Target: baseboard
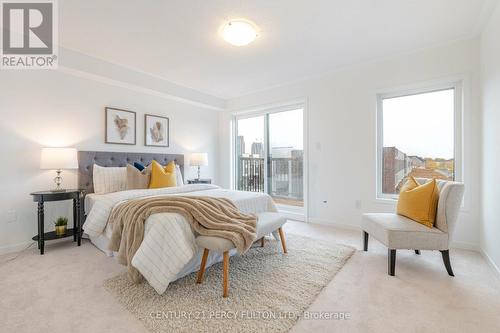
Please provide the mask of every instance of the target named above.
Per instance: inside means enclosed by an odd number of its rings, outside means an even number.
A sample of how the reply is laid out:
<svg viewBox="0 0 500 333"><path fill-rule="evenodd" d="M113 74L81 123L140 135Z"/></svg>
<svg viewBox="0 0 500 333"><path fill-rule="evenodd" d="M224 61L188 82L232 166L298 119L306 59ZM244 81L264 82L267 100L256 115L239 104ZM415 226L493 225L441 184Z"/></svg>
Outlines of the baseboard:
<svg viewBox="0 0 500 333"><path fill-rule="evenodd" d="M359 226L345 223L341 223L328 221L319 219L311 218L309 218L307 222L314 224L329 226L336 227L344 229L357 231L361 231L361 229Z"/></svg>
<svg viewBox="0 0 500 333"><path fill-rule="evenodd" d="M305 222L305 218L303 214L297 213L292 212L288 211L279 210L280 215L288 219L303 222Z"/></svg>
<svg viewBox="0 0 500 333"><path fill-rule="evenodd" d="M479 245L471 243L465 242L456 241L452 241L450 245L450 248L453 249L470 250L471 251L480 252L480 250Z"/></svg>
<svg viewBox="0 0 500 333"><path fill-rule="evenodd" d="M27 241L29 242L25 242L11 245L5 246L0 247L0 255L12 253L21 251L23 250L33 243L33 241Z"/></svg>
<svg viewBox="0 0 500 333"><path fill-rule="evenodd" d="M494 273L494 274L500 282L500 269L487 253L481 248L479 251L482 256L484 257L488 264L492 269Z"/></svg>

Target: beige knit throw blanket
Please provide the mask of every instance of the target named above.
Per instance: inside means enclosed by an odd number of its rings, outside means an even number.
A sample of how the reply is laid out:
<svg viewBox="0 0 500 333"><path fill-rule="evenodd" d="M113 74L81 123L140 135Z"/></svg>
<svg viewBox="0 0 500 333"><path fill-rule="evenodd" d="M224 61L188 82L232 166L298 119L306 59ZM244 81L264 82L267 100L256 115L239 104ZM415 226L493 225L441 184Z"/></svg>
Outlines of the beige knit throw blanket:
<svg viewBox="0 0 500 333"><path fill-rule="evenodd" d="M250 248L256 237L256 228L257 220L256 216L241 213L230 199L199 196L164 196L130 200L116 206L111 213L107 223L112 223L112 235L108 250L118 252L118 262L127 266L129 275L136 284L142 280L142 275L131 265L132 259L143 241L145 226L145 222L150 215L161 213L177 213L184 216L194 231L203 236L216 236L232 241L239 253L243 253Z"/></svg>

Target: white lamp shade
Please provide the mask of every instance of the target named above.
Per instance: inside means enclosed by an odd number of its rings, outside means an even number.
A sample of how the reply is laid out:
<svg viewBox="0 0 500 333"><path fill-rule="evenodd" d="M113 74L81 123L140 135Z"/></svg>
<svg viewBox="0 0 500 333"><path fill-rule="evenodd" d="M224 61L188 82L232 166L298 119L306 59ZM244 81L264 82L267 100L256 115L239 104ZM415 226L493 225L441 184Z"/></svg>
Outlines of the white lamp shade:
<svg viewBox="0 0 500 333"><path fill-rule="evenodd" d="M192 155L191 153L190 164L192 166L207 166L208 164L208 154L206 153L193 153Z"/></svg>
<svg viewBox="0 0 500 333"><path fill-rule="evenodd" d="M76 148L42 148L41 155L40 169L50 169L54 170L63 169L78 169L77 152Z"/></svg>

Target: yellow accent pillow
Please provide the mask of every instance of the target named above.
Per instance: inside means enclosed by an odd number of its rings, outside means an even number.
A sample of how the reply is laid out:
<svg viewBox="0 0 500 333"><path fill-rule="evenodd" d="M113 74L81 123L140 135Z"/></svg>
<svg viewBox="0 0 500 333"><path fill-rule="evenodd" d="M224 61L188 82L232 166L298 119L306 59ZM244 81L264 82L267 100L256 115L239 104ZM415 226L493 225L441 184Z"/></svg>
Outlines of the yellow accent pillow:
<svg viewBox="0 0 500 333"><path fill-rule="evenodd" d="M151 178L149 188L157 188L172 187L177 185L176 182L175 164L173 160L164 167L160 164L154 160L152 161Z"/></svg>
<svg viewBox="0 0 500 333"><path fill-rule="evenodd" d="M397 214L402 215L426 226L432 228L435 222L437 208L439 197L439 192L435 178L431 181L421 185L412 177L410 177L401 189L397 206Z"/></svg>

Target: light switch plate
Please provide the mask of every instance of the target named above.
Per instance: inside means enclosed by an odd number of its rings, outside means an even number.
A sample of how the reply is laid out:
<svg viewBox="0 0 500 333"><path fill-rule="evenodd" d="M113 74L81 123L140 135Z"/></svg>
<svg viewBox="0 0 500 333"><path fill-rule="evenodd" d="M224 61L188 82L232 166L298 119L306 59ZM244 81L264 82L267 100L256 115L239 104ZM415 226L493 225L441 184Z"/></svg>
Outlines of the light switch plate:
<svg viewBox="0 0 500 333"><path fill-rule="evenodd" d="M362 208L362 201L360 200L355 200L355 208L359 210Z"/></svg>

